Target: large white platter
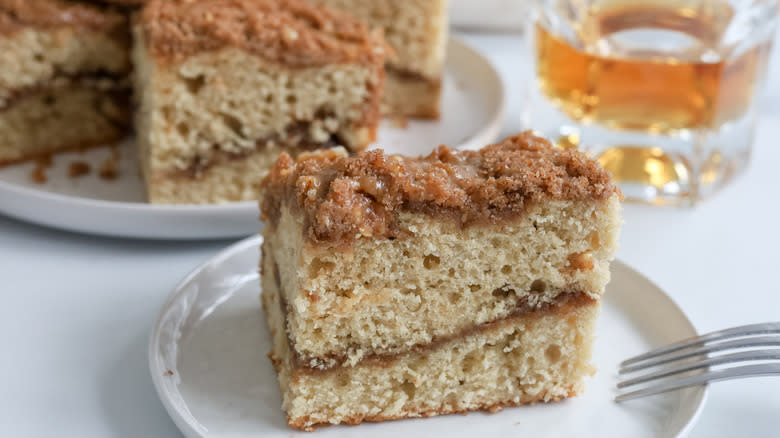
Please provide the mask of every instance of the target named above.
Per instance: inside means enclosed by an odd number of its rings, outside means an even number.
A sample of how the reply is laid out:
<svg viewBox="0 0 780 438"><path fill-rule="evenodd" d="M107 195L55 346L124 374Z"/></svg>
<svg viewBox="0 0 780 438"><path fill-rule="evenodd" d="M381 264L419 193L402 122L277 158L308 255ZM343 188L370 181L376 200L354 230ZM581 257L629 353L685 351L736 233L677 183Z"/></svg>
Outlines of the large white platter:
<svg viewBox="0 0 780 438"><path fill-rule="evenodd" d="M704 403L707 388L699 387L619 404L614 403L617 365L621 360L669 342L695 336L696 331L681 310L663 291L626 265L615 261L612 266L612 280L607 289L599 322L594 361L599 371L587 384L587 390L578 397L558 403L506 409L496 414L475 413L429 418L322 428L310 435L287 427L276 376L266 355L270 349L270 336L260 307L258 271L260 236L244 240L228 248L193 271L173 292L163 307L150 339L149 356L151 375L160 398L171 417L186 437L288 437L292 436L343 437L391 437L474 436L497 437L504 436L557 437L572 436L633 437L682 436L690 430Z"/></svg>
<svg viewBox="0 0 780 438"><path fill-rule="evenodd" d="M257 204L253 202L201 206L197 205L179 206L151 205L144 202L143 184L139 176L136 156L132 142L121 145L120 178L112 182L103 181L94 173L77 179L67 178L68 165L75 161L86 161L96 170L110 153L109 148L97 148L81 153L55 155L53 167L47 170L48 182L41 185L30 179L33 163L0 168L0 213L37 224L86 233L135 238L168 239L203 239L245 236L256 232L259 227ZM478 148L495 140L502 126L504 114L504 89L500 76L484 57L460 41L451 38L448 47L443 86L442 117L439 121L410 121L406 128L397 127L390 121L383 121L378 134L378 141L371 147L380 147L389 152L416 155L424 154L440 144L463 148Z"/></svg>

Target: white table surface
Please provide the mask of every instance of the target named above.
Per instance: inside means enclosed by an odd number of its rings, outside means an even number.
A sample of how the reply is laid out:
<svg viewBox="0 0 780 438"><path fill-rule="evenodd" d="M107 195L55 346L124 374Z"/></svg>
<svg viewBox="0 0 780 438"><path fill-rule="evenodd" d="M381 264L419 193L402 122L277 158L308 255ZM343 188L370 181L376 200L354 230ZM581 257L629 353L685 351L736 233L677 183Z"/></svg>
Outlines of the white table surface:
<svg viewBox="0 0 780 438"><path fill-rule="evenodd" d="M158 400L147 371L147 337L159 308L172 288L187 272L231 242L221 241L183 243L139 241L101 238L42 228L0 217L0 384L0 437L49 437L62 436L95 437L181 437ZM775 82L770 85L752 164L745 175L712 200L690 211L627 205L619 257L657 283L677 301L701 332L760 321L780 320L780 232L779 178L780 154L780 68L773 67ZM738 436L763 437L780 436L780 377L715 383L692 437ZM464 37L493 60L507 83L509 102L504 134L518 130L523 80L519 74L521 42L517 36L468 35Z"/></svg>

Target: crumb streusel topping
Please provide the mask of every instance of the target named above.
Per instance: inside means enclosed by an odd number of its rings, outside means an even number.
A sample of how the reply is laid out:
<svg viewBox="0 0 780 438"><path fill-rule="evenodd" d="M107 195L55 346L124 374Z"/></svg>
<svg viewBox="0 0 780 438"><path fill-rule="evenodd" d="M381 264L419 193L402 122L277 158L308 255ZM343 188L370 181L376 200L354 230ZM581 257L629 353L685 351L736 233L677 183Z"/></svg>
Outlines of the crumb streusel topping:
<svg viewBox="0 0 780 438"><path fill-rule="evenodd" d="M360 236L383 237L400 237L402 232L397 225L399 212L404 211L449 216L463 226L484 222L493 223L523 214L528 207L546 200L603 200L619 192L608 173L581 151L556 149L546 140L525 132L476 151L458 151L441 145L426 157L413 158L385 154L380 150L370 150L349 158L344 151L338 149L303 155L295 161L284 152L262 182L261 219L273 227L277 226L283 205L303 217L306 236L310 241L334 244L351 241Z"/></svg>
<svg viewBox="0 0 780 438"><path fill-rule="evenodd" d="M387 50L380 35L373 32L367 26L352 19L349 15L301 0L151 0L143 9L140 22L147 42L153 55L159 58L177 60L200 52L230 47L236 47L244 49L270 60L292 66L303 67L340 63L364 62L370 64L377 62L377 57L383 59Z"/></svg>

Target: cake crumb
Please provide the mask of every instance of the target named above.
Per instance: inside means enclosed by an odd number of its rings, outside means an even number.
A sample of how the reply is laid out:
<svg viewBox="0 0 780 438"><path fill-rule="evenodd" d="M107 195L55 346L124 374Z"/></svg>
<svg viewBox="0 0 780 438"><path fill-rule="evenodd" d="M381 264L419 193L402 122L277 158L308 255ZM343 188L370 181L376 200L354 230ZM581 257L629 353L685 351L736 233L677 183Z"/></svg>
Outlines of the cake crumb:
<svg viewBox="0 0 780 438"><path fill-rule="evenodd" d="M36 162L45 167L49 167L53 164L53 160L52 155L48 154L37 159Z"/></svg>
<svg viewBox="0 0 780 438"><path fill-rule="evenodd" d="M404 129L408 128L408 118L401 116L397 116L399 117L393 117L391 120L391 126L395 128Z"/></svg>
<svg viewBox="0 0 780 438"><path fill-rule="evenodd" d="M101 164L99 168L98 173L99 177L104 180L108 180L112 181L117 179L119 175L119 166L120 152L117 146L112 147L112 151L111 155L104 160Z"/></svg>
<svg viewBox="0 0 780 438"><path fill-rule="evenodd" d="M74 161L69 164L68 173L68 178L77 178L83 176L87 174L91 171L91 167L88 162L80 161Z"/></svg>
<svg viewBox="0 0 780 438"><path fill-rule="evenodd" d="M39 184L43 184L47 182L47 177L45 173L46 168L37 163L35 168L31 172L30 177L32 181Z"/></svg>
<svg viewBox="0 0 780 438"><path fill-rule="evenodd" d="M30 177L32 181L39 184L43 184L47 182L46 169L52 166L52 159L51 155L45 155L35 160L36 166L31 172Z"/></svg>

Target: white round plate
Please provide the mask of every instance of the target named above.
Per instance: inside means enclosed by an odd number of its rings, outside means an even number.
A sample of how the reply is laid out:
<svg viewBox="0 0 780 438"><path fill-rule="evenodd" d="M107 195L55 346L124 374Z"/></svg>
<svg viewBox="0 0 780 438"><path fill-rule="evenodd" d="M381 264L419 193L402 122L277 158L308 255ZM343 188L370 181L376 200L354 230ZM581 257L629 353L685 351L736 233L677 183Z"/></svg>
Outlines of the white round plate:
<svg viewBox="0 0 780 438"><path fill-rule="evenodd" d="M150 371L159 396L173 420L187 437L272 437L311 436L287 427L275 373L266 355L270 349L270 336L259 302L260 289L258 272L260 235L233 245L196 269L179 285L164 305L151 336L149 349ZM676 304L655 285L622 263L614 261L611 282L607 288L599 323L593 360L599 371L587 384L586 391L578 397L557 403L504 409L498 414L475 412L469 414L322 428L315 433L317 437L346 436L398 437L463 436L588 436L642 437L681 436L688 432L704 403L706 387L698 387L619 404L614 403L617 364L622 360L660 345L696 335L695 329Z"/></svg>
<svg viewBox="0 0 780 438"><path fill-rule="evenodd" d="M120 176L116 181L104 181L93 172L76 180L67 176L69 164L75 161L88 162L94 170L112 153L108 148L94 148L81 153L55 154L53 166L46 170L48 181L44 184L35 183L30 178L33 162L0 169L0 213L38 224L79 232L124 237L160 239L205 239L244 236L256 233L259 227L257 202L244 202L216 205L153 205L145 203L143 184L138 172L137 159L131 140L121 145ZM425 154L440 144L469 149L479 148L496 140L503 123L505 102L502 80L489 61L473 49L456 39L450 39L443 81L442 116L438 121L409 120L407 128L400 127L391 120L383 120L378 133L378 140L371 148L381 147L390 153L410 155Z"/></svg>

